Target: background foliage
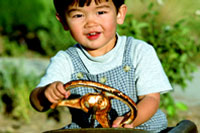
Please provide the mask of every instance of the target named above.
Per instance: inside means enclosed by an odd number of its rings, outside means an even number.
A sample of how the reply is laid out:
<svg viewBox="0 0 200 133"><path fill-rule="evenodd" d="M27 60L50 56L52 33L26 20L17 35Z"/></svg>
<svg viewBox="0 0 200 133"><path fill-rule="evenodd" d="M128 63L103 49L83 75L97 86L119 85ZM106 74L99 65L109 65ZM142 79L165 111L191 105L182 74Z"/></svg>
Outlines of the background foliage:
<svg viewBox="0 0 200 133"><path fill-rule="evenodd" d="M11 49L7 49L9 43L7 40L17 42L20 47L24 47L25 44L28 49L41 53L39 54L51 56L55 54L55 51L62 49L66 49L66 47L72 45L74 41L69 34L69 33L64 31L61 25L57 20L55 16L55 12L52 1L42 0L35 0L30 2L30 0L14 0L16 1L10 0L0 0L0 30L1 34L7 36L4 49L0 55L9 55L13 56Z"/></svg>
<svg viewBox="0 0 200 133"><path fill-rule="evenodd" d="M25 68L23 64L23 61L17 62L19 63L12 61L14 60L8 60L4 59L6 60L1 60L0 69L0 109L1 113L3 113L8 116L11 116L16 119L23 119L27 121L28 123L29 119L30 114L31 116L31 112L32 108L28 102L29 98L29 95L33 87L36 86L39 81L39 77L40 77L37 73L33 71L29 71L25 70Z"/></svg>
<svg viewBox="0 0 200 133"><path fill-rule="evenodd" d="M183 89L186 85L186 81L191 79L191 74L195 69L197 65L196 62L200 48L199 47L199 38L200 32L199 28L200 16L198 13L198 7L194 7L188 12L184 11L180 13L176 6L173 10L173 12L168 8L172 0L159 1L153 0L148 1L142 0L133 2L132 0L126 0L130 9L124 24L118 27L119 34L123 34L133 36L136 38L144 40L153 46L156 50L168 77L172 85L180 85ZM28 0L0 0L0 56L5 57L5 56L14 57L18 56L35 57L49 57L55 54L58 50L67 48L75 43L68 32L64 31L61 25L55 18L55 12L52 1L42 0L36 0L32 1ZM34 75L34 73L25 73L21 67L10 62L2 62L0 69L0 106L1 112L11 114L15 117L21 116L28 121L31 108L28 99L30 92L36 85L39 81L41 75ZM174 116L177 109L187 110L187 107L182 103L175 103L170 94L166 94L162 96L161 105L169 116ZM187 0L183 0L181 9L193 2L193 5L198 5L198 1L191 0L189 4ZM178 0L173 0L173 5ZM29 54L30 52L34 54Z"/></svg>

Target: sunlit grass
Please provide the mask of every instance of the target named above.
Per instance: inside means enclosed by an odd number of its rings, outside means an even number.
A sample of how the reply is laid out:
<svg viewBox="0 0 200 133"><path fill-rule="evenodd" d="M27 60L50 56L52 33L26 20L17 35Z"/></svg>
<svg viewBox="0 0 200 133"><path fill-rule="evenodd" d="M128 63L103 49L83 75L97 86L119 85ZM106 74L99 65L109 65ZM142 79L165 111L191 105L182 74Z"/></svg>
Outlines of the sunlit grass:
<svg viewBox="0 0 200 133"><path fill-rule="evenodd" d="M199 17L198 14L198 10L200 10L200 0L161 0L127 0L126 2L128 6L128 13L133 13L136 18L142 17L140 16L147 11L148 4L151 2L153 2L155 6L155 9L159 11L158 20L162 22L171 23L173 23L181 19L189 17ZM162 5L160 2L158 1L162 1Z"/></svg>

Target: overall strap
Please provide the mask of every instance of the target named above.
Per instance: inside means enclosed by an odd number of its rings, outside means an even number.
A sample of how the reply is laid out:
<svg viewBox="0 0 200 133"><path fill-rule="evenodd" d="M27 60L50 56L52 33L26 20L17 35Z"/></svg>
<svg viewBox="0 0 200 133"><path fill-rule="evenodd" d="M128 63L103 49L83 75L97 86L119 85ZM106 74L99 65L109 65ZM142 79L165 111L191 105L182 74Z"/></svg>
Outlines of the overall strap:
<svg viewBox="0 0 200 133"><path fill-rule="evenodd" d="M75 73L80 72L88 72L89 73L89 71L87 69L87 68L79 56L77 49L78 47L80 50L80 46L79 45L75 45L77 46L71 47L67 50L66 51L70 57L74 67L74 71Z"/></svg>
<svg viewBox="0 0 200 133"><path fill-rule="evenodd" d="M122 64L127 64L127 62L130 66L132 64L130 56L131 52L130 54L132 43L133 38L131 37L127 37L125 47L123 58Z"/></svg>

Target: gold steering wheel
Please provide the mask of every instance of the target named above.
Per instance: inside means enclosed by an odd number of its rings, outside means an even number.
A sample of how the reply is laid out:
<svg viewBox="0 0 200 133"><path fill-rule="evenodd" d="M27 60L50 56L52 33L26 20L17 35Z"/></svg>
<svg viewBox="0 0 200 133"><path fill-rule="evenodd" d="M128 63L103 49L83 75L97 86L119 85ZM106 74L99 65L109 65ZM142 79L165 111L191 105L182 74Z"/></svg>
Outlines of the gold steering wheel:
<svg viewBox="0 0 200 133"><path fill-rule="evenodd" d="M117 99L121 101L127 105L130 109L130 112L126 114L120 124L121 128L124 124L130 124L135 119L137 114L137 110L135 102L129 97L120 91L111 87L97 82L92 81L78 80L74 80L76 81L71 81L65 84L64 87L65 87L67 91L74 88L79 87L87 87L102 91L99 93L89 93L79 98L73 99L66 99L61 101L57 104L54 104L50 107L53 109L57 106L66 106L74 108L81 109L85 112L88 112L92 110L95 119L100 123L103 128L107 128L111 127L110 120L109 122L108 115L109 110L110 112L111 106L111 99Z"/></svg>

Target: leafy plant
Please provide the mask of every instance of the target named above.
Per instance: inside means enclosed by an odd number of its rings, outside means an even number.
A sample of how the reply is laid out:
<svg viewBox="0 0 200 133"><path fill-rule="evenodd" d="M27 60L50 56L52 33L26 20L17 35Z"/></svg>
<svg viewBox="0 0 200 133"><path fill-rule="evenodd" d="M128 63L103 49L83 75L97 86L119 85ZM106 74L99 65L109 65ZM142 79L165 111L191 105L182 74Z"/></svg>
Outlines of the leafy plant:
<svg viewBox="0 0 200 133"><path fill-rule="evenodd" d="M57 51L61 49L65 49L71 45L74 44L74 41L68 32L64 31L64 30L61 24L57 21L56 17L56 13L52 1L42 0L36 0L32 1L26 0L8 0L6 1L0 1L0 34L7 35L9 40L15 41L17 43L22 46L27 45L27 48L30 50L36 51L44 55L50 56L54 55ZM6 47L9 51L12 50L5 46L5 50L7 50ZM13 54L14 52L11 51Z"/></svg>
<svg viewBox="0 0 200 133"><path fill-rule="evenodd" d="M2 47L2 52L1 50L0 55L5 56L19 56L23 54L25 54L25 53L27 50L27 45L20 45L15 41L8 41L10 40L6 37L2 37L2 42L4 45Z"/></svg>

